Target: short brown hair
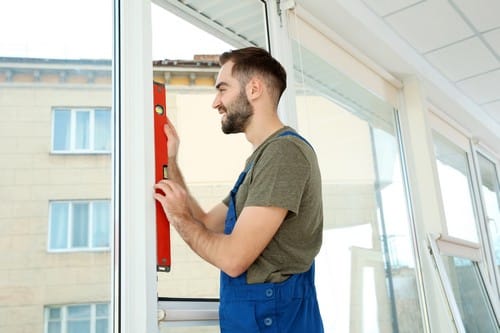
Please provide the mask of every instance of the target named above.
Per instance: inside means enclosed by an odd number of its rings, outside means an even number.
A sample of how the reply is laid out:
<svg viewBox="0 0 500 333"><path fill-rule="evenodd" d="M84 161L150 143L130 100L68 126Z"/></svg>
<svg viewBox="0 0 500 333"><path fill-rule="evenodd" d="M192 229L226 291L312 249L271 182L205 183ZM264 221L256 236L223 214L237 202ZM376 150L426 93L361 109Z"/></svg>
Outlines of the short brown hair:
<svg viewBox="0 0 500 333"><path fill-rule="evenodd" d="M277 105L281 96L286 88L286 72L282 65L265 50L257 47L247 47L241 49L231 50L220 55L219 60L220 64L222 65L231 60L234 64L231 75L239 77L238 78L243 87L247 84L252 76L259 75L263 77L272 97L274 97L276 105Z"/></svg>

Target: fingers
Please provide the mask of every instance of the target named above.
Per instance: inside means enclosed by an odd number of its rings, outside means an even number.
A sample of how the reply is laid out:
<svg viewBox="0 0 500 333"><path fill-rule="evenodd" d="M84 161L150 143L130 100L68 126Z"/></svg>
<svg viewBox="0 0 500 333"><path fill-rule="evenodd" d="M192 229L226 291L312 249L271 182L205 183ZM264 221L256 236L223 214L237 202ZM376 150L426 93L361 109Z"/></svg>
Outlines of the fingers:
<svg viewBox="0 0 500 333"><path fill-rule="evenodd" d="M162 205L164 210L167 211L168 209L168 202L172 200L173 195L173 191L172 184L166 180L161 180L161 181L154 185L154 189L153 198L157 201Z"/></svg>
<svg viewBox="0 0 500 333"><path fill-rule="evenodd" d="M171 180L167 179L163 179L154 185L154 189L163 192L163 195L155 191L155 198L156 200L157 196L161 199L162 198L176 196L176 197L185 195L185 191L182 187L182 186L175 182Z"/></svg>
<svg viewBox="0 0 500 333"><path fill-rule="evenodd" d="M164 180L161 180L157 183L154 185L154 189L157 190L159 190L164 193L171 192L175 186L175 183L170 180L166 179L162 179Z"/></svg>
<svg viewBox="0 0 500 333"><path fill-rule="evenodd" d="M174 126L168 117L167 116L167 121L163 127L164 133L167 138L168 147L167 149L169 161L175 162L179 147L180 140L176 130Z"/></svg>
<svg viewBox="0 0 500 333"><path fill-rule="evenodd" d="M168 117L167 115L167 121L164 126L164 132L168 138L173 136L178 137L176 130L172 123Z"/></svg>
<svg viewBox="0 0 500 333"><path fill-rule="evenodd" d="M160 204L163 199L165 197L159 193L155 192L153 195L153 197L155 200L160 202Z"/></svg>
<svg viewBox="0 0 500 333"><path fill-rule="evenodd" d="M154 190L153 197L157 202L161 204L164 212L167 216L170 222L176 225L176 221L181 221L183 216L184 217L189 214L189 210L187 200L187 193L185 189L180 185L170 180L162 180L154 185Z"/></svg>

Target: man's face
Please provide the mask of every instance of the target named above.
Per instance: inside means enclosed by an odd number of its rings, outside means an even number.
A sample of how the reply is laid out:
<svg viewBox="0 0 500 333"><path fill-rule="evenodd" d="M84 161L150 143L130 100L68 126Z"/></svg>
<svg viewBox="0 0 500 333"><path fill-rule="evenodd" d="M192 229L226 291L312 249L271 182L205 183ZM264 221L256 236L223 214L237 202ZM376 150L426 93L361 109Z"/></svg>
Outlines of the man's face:
<svg viewBox="0 0 500 333"><path fill-rule="evenodd" d="M222 131L226 134L237 133L244 132L253 113L253 109L246 95L245 87L242 87L239 81L230 74L233 66L233 62L228 62L223 65L219 73L216 83L217 94L212 105L212 107L216 108L222 116L221 121L221 125Z"/></svg>

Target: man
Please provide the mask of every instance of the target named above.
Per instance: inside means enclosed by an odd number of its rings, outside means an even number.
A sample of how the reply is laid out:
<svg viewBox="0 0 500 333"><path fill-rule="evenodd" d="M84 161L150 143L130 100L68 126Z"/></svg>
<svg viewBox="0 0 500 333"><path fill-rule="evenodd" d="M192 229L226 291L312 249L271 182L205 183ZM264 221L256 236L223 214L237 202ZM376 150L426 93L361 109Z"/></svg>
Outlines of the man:
<svg viewBox="0 0 500 333"><path fill-rule="evenodd" d="M321 246L323 217L322 212L321 179L315 153L311 146L291 128L283 125L277 114L278 101L286 87L286 71L266 50L250 47L225 53L220 56L221 68L216 81L217 94L212 106L221 114L222 131L227 134L243 132L254 149L232 191L224 200L208 212L204 211L188 191L176 159L179 146L179 137L170 121L164 128L168 138L169 178L156 184L154 198L160 202L171 224L193 251L221 270L220 303L220 324L222 332L263 332L310 333L323 332L314 283L314 259Z"/></svg>

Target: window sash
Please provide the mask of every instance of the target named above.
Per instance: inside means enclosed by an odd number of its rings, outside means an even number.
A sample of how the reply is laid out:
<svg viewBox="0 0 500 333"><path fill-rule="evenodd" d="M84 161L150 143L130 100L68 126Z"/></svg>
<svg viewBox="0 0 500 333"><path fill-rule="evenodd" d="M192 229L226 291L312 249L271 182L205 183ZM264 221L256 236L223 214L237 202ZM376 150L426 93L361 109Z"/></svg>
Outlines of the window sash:
<svg viewBox="0 0 500 333"><path fill-rule="evenodd" d="M65 108L55 108L53 114L52 143L52 153L111 153L111 113L110 109L104 108L96 108L92 109L84 108L75 108L71 109Z"/></svg>
<svg viewBox="0 0 500 333"><path fill-rule="evenodd" d="M110 247L110 225L111 221L110 200L96 200L92 201L51 201L50 206L49 229L48 252L60 252L90 250L108 250Z"/></svg>
<svg viewBox="0 0 500 333"><path fill-rule="evenodd" d="M466 289L471 287L464 285L453 276L453 271L450 275L446 260L454 261L455 265L464 267L468 265L474 270L476 278L475 280L477 289L479 296L483 297L484 307L478 314L484 319L491 320L484 325L490 324L496 327L500 324L498 302L495 297L487 280L486 275L481 266L481 244L440 234L434 234L430 233L428 236L428 245L443 288L456 329L458 333L467 333L466 326L473 316L469 313L464 313L459 303L462 301L459 287Z"/></svg>

